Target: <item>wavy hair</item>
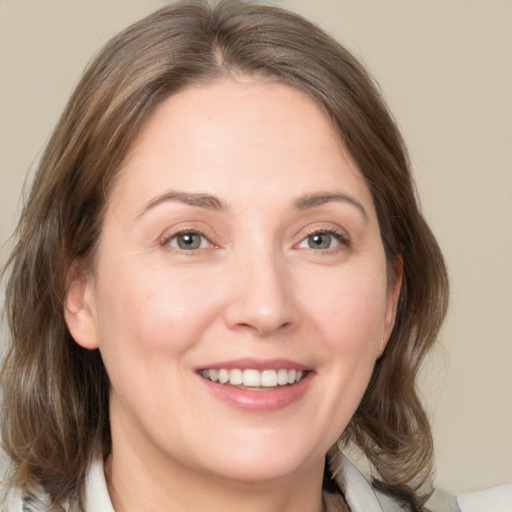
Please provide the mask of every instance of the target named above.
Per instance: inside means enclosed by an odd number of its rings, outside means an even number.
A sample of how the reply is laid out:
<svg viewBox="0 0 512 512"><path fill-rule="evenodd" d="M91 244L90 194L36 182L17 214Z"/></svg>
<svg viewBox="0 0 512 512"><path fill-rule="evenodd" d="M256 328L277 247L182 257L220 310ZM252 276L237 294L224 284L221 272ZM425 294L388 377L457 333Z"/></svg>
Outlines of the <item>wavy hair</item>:
<svg viewBox="0 0 512 512"><path fill-rule="evenodd" d="M55 503L67 500L82 503L85 477L89 462L98 448L106 458L111 448L109 424L109 380L98 350L87 351L73 341L64 321L63 308L69 271L79 261L91 266L110 189L122 161L149 114L168 96L191 84L206 83L219 77L243 75L280 81L304 91L324 109L365 178L375 203L391 283L398 264L403 265L403 280L395 326L383 356L379 360L361 404L341 439L358 445L376 469L380 486L421 508L431 487L433 450L429 423L416 391L416 377L420 363L433 344L446 311L448 291L446 268L438 246L420 211L404 143L376 85L359 62L348 51L317 27L298 15L279 8L238 1L223 1L213 6L202 0L173 3L136 23L112 39L89 66L72 95L45 150L16 231L17 242L4 270L8 276L5 305L12 340L2 368L3 410L2 430L4 447L12 462L12 482L28 494L41 485ZM331 471L327 465L327 482Z"/></svg>

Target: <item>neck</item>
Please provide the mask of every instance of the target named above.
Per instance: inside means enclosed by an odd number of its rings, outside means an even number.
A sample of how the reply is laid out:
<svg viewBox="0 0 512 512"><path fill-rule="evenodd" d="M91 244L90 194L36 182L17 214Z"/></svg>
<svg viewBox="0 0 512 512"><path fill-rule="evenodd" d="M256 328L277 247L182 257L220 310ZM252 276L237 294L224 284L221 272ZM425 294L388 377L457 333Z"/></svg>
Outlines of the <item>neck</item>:
<svg viewBox="0 0 512 512"><path fill-rule="evenodd" d="M192 468L174 465L168 460L160 460L156 457L150 457L148 452L137 449L117 449L114 443L112 454L105 467L108 489L115 512L134 512L138 511L153 512L168 510L175 512L238 512L242 510L246 512L324 512L326 508L322 492L323 461L319 461L315 464L295 474L278 480L259 482L236 481L209 474L204 474Z"/></svg>
<svg viewBox="0 0 512 512"><path fill-rule="evenodd" d="M107 483L113 506L116 512L133 512L143 510L147 512L170 510L174 512L217 512L238 512L242 510L246 512L326 512L325 504L320 485L315 486L295 484L279 485L262 484L254 485L223 482L218 479L207 479L194 475L193 481L184 471L178 478L176 474L170 479L152 474L142 475L133 471L123 471L117 466L116 459L112 458L106 466Z"/></svg>

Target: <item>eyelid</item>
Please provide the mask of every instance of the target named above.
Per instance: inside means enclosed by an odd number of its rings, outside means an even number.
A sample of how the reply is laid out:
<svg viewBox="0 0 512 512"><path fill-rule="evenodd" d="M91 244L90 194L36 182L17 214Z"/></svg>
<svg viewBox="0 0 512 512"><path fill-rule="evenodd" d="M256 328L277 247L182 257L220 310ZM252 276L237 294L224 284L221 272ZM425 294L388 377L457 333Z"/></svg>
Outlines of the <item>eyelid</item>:
<svg viewBox="0 0 512 512"><path fill-rule="evenodd" d="M218 247L214 240L212 235L207 234L204 230L189 226L185 226L179 228L168 231L162 236L160 241L160 245L164 247L169 247L173 250L182 253L186 253L191 254ZM184 250L174 246L170 245L170 241L175 238L179 236L185 234L191 234L201 236L207 240L209 247L194 249Z"/></svg>
<svg viewBox="0 0 512 512"><path fill-rule="evenodd" d="M316 234L325 234L333 236L339 243L336 247L324 249L310 249L315 251L325 253L332 252L346 248L351 247L351 240L349 236L346 231L334 226L330 225L331 226L322 226L312 227L306 230L306 232L301 235L300 239L294 246L296 249L301 244L309 237Z"/></svg>
<svg viewBox="0 0 512 512"><path fill-rule="evenodd" d="M201 252L210 249L220 248L213 235L208 232L209 230L200 228L190 225L186 225L181 227L167 230L160 238L159 245L169 247L178 252L191 254ZM310 236L317 234L325 234L333 236L339 243L336 247L324 249L311 249L319 252L326 253L350 247L352 242L346 231L336 226L330 225L318 226L308 228L300 234L299 240L292 246L296 248ZM185 250L170 245L170 241L174 238L184 234L192 234L204 237L209 245L208 247Z"/></svg>

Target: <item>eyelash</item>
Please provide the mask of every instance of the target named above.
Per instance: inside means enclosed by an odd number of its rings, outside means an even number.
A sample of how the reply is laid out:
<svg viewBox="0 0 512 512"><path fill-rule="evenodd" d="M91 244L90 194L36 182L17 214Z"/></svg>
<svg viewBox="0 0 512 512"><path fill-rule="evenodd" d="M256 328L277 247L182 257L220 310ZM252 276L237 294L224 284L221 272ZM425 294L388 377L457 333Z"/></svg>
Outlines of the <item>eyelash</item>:
<svg viewBox="0 0 512 512"><path fill-rule="evenodd" d="M307 241L309 237L317 235L327 235L331 236L338 242L340 246L344 246L346 248L350 247L350 241L347 236L336 229L332 228L320 228L307 233L305 237L298 243L301 244ZM339 246L335 246L335 247L323 249L315 249L311 247L309 249L320 252L325 253L331 253L341 249Z"/></svg>
<svg viewBox="0 0 512 512"><path fill-rule="evenodd" d="M183 253L189 254L193 254L206 249L218 246L203 232L197 229L183 228L169 236L165 237L161 243L162 246L169 246ZM332 237L342 246L346 248L350 247L350 240L346 235L333 228L328 228L324 229L320 228L311 231L306 234L297 245L300 245L307 242L308 238L318 235L327 235ZM196 236L202 237L210 247L200 247L185 249L178 246L171 245L172 240L185 235ZM324 253L331 253L341 249L337 246L322 249L322 248L307 247L308 249Z"/></svg>
<svg viewBox="0 0 512 512"><path fill-rule="evenodd" d="M169 246L178 251L189 254L193 254L198 252L198 251L210 248L215 247L215 245L206 234L196 229L184 228L163 239L161 246ZM177 239L181 236L187 236L185 235L195 236L199 236L203 238L207 243L210 247L202 247L185 249L178 246L171 245L172 239Z"/></svg>

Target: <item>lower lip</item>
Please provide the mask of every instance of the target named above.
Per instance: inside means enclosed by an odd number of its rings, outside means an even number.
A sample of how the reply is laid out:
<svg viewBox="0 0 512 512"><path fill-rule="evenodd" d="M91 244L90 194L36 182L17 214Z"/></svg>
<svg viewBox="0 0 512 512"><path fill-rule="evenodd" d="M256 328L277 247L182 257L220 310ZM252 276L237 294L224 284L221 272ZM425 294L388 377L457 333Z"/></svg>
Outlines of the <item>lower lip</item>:
<svg viewBox="0 0 512 512"><path fill-rule="evenodd" d="M225 402L229 405L240 409L255 412L271 412L279 410L289 406L303 397L314 377L313 372L309 372L300 382L292 385L280 386L273 388L254 390L243 389L227 384L216 383L202 377L198 376L201 380L215 396Z"/></svg>

